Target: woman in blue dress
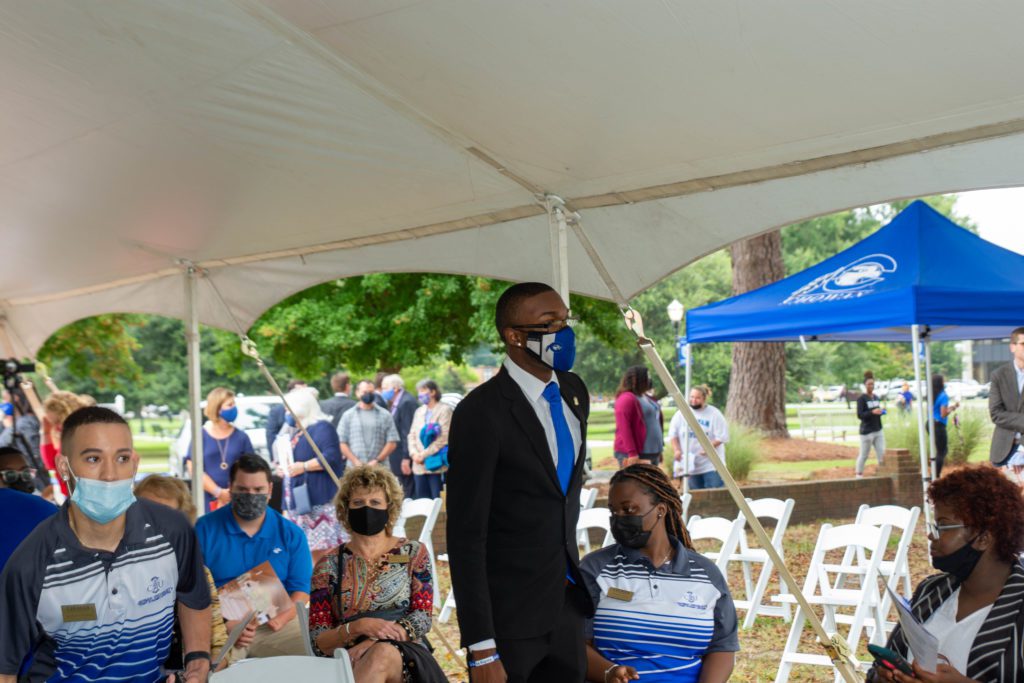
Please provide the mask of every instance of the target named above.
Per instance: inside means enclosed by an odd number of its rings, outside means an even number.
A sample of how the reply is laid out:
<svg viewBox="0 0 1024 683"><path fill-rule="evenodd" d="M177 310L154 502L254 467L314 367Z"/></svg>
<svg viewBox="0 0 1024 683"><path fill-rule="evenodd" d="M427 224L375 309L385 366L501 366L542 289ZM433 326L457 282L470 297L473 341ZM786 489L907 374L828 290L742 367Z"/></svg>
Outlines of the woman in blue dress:
<svg viewBox="0 0 1024 683"><path fill-rule="evenodd" d="M232 424L238 417L238 409L236 405L234 392L224 387L217 387L208 394L204 411L207 421L203 427L203 488L205 492L206 508L208 512L230 503L229 482L229 468L241 455L254 452L252 444L247 434ZM190 444L186 457L186 464L190 477L192 472L192 445Z"/></svg>

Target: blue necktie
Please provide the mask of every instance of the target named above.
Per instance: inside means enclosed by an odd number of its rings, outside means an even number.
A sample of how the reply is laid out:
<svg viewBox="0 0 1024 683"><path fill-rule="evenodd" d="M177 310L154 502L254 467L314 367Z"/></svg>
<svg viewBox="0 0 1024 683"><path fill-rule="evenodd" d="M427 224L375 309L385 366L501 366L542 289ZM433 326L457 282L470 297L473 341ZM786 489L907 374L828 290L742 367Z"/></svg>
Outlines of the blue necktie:
<svg viewBox="0 0 1024 683"><path fill-rule="evenodd" d="M563 411L562 400L557 382L548 383L543 392L544 398L548 401L556 437L557 449L557 475L563 494L567 493L576 455L571 432Z"/></svg>

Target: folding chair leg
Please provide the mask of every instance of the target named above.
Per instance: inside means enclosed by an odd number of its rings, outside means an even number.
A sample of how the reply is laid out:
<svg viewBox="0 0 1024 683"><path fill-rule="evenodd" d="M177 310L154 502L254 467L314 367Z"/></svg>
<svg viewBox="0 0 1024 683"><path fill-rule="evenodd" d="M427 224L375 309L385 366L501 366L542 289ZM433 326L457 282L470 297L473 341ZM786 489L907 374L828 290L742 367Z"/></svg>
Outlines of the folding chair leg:
<svg viewBox="0 0 1024 683"><path fill-rule="evenodd" d="M802 608L797 606L796 611L788 637L783 650L777 675L775 679L775 683L787 683L793 664L786 659L787 654L798 652L798 648L800 639L806 619Z"/></svg>
<svg viewBox="0 0 1024 683"><path fill-rule="evenodd" d="M744 580L745 596L749 601L752 598L753 588L751 572L751 562L747 561L742 561L742 569Z"/></svg>
<svg viewBox="0 0 1024 683"><path fill-rule="evenodd" d="M774 566L769 558L764 564L756 585L752 593L748 593L748 599L750 604L742 626L743 629L749 629L754 625L757 614L762 606L762 600L771 576L774 570ZM788 622L788 603L781 603L784 607Z"/></svg>

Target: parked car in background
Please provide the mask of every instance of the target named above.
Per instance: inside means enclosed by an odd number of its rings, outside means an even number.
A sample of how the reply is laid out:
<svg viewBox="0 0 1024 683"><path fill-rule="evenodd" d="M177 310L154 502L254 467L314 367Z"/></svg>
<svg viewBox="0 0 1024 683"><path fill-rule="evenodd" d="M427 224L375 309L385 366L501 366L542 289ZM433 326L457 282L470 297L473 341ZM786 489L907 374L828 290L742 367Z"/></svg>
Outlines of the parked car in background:
<svg viewBox="0 0 1024 683"><path fill-rule="evenodd" d="M827 386L817 387L812 391L813 402L834 402L839 400L843 389L843 385L831 385Z"/></svg>
<svg viewBox="0 0 1024 683"><path fill-rule="evenodd" d="M265 432L268 416L272 406L282 402L278 396L239 396L235 399L239 414L234 423L235 427L245 431L249 438L257 455L269 461L270 455ZM175 476L187 479L187 472L184 465L184 459L192 438L191 416L187 416L181 429L169 446L169 472ZM205 407L206 402L204 400L200 406Z"/></svg>
<svg viewBox="0 0 1024 683"><path fill-rule="evenodd" d="M981 391L981 384L971 378L967 380L950 380L945 383L946 394L953 400L964 400L978 398Z"/></svg>

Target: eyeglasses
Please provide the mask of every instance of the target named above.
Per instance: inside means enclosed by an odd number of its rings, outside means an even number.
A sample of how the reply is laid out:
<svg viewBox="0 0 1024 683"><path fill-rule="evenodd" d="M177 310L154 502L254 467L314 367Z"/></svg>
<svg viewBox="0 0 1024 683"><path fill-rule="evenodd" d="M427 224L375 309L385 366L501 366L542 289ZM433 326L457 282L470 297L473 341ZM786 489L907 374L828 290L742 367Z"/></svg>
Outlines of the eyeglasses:
<svg viewBox="0 0 1024 683"><path fill-rule="evenodd" d="M567 327L575 327L579 322L579 318L573 316L569 316L563 320L557 320L539 324L521 325L512 325L513 329L524 330L536 330L548 332L557 332Z"/></svg>
<svg viewBox="0 0 1024 683"><path fill-rule="evenodd" d="M0 479L7 485L12 485L19 482L26 483L32 482L36 474L36 470L32 468L28 468L21 470L4 470L0 471Z"/></svg>
<svg viewBox="0 0 1024 683"><path fill-rule="evenodd" d="M932 538L939 538L943 531L961 528L966 528L966 524L946 525L939 525L933 522L926 523L929 534Z"/></svg>

